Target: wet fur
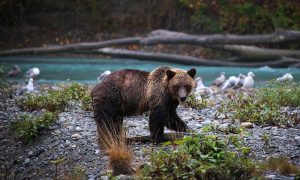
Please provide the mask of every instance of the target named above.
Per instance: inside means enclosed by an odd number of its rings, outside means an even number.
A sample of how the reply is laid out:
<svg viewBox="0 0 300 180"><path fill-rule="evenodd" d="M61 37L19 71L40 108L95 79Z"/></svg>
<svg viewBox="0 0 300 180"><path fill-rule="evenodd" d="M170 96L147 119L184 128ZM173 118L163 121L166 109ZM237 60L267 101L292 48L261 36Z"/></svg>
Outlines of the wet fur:
<svg viewBox="0 0 300 180"><path fill-rule="evenodd" d="M188 128L187 125L183 122L177 114L176 111L179 102L172 90L172 86L179 84L194 87L195 85L194 79L185 71L168 67L161 67L154 70L150 73L145 71L127 69L114 72L108 76L92 90L92 103L94 111L94 116L98 127L104 126L115 129L117 131L121 130L123 122L123 117L126 116L137 115L150 110L149 125L151 138L157 141L162 141L164 136L164 127L177 131L187 132ZM173 78L169 79L166 74L167 69L175 73ZM102 134L101 129L98 129L99 137Z"/></svg>

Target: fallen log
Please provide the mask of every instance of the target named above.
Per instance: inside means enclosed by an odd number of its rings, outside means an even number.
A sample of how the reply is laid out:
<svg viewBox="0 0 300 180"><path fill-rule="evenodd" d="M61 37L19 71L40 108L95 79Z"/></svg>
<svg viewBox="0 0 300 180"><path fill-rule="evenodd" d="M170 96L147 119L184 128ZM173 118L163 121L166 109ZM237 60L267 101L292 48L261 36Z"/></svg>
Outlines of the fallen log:
<svg viewBox="0 0 300 180"><path fill-rule="evenodd" d="M260 48L255 46L237 45L224 45L222 46L212 46L211 48L219 50L223 50L228 51L232 53L236 54L245 59L268 60L271 59L278 59L282 57L289 57L300 58L300 50L277 49Z"/></svg>
<svg viewBox="0 0 300 180"><path fill-rule="evenodd" d="M145 45L166 44L187 44L207 46L207 45L226 44L243 44L247 45L258 44L267 44L284 42L295 41L300 41L300 31L282 30L269 34L265 34L243 35L223 34L203 35L191 35L183 33L176 32L164 30L156 30L149 33L148 37L141 40L141 44Z"/></svg>
<svg viewBox="0 0 300 180"><path fill-rule="evenodd" d="M98 49L99 48L114 46L129 45L134 44L138 44L141 39L140 37L131 37L129 38L125 38L109 40L105 41L93 42L88 42L78 43L60 46L54 46L42 47L30 48L16 49L6 50L0 51L0 56L18 55L31 54L36 54L55 53L66 52L80 50Z"/></svg>
<svg viewBox="0 0 300 180"><path fill-rule="evenodd" d="M283 57L280 59L276 59L267 61L259 62L236 62L239 61L244 61L237 57L219 60L210 60L206 59L180 55L174 54L159 53L151 52L147 52L132 50L123 49L107 48L103 48L96 51L91 52L94 53L99 53L104 55L108 55L113 57L124 58L129 58L143 60L148 60L162 62L168 62L182 64L187 65L220 66L229 66L252 67L259 67L263 66L278 67L287 67L292 66L300 62L299 59Z"/></svg>

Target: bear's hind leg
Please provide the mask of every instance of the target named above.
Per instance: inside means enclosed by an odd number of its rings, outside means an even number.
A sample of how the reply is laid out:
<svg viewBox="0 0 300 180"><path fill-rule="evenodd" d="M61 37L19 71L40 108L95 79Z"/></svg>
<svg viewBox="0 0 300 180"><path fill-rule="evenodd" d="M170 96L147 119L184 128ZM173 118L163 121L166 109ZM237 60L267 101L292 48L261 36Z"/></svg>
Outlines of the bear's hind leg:
<svg viewBox="0 0 300 180"><path fill-rule="evenodd" d="M97 126L98 137L98 141L99 145L102 149L109 148L110 144L121 139L122 133L123 118L122 117L117 115L117 113L111 114L112 113L107 113L101 112L103 113L98 114L95 118Z"/></svg>

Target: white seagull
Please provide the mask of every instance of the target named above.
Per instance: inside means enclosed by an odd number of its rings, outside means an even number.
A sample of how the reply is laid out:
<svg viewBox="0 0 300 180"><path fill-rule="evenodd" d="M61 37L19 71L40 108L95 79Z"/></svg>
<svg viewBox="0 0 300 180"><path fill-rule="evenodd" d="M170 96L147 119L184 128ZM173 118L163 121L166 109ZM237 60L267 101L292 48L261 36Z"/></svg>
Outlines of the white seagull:
<svg viewBox="0 0 300 180"><path fill-rule="evenodd" d="M225 82L222 86L221 88L221 92L224 92L229 89L233 87L234 87L238 80L239 79L235 76L230 76Z"/></svg>
<svg viewBox="0 0 300 180"><path fill-rule="evenodd" d="M242 74L239 74L238 78L237 76L237 81L234 87L234 89L238 89L242 87L244 83L246 76Z"/></svg>
<svg viewBox="0 0 300 180"><path fill-rule="evenodd" d="M33 78L33 79L37 77L40 73L40 72L39 68L35 67L33 68L32 68L27 71L26 72L24 75L25 79Z"/></svg>
<svg viewBox="0 0 300 180"><path fill-rule="evenodd" d="M33 78L30 78L26 87L26 90L29 92L33 92L34 90L33 82Z"/></svg>
<svg viewBox="0 0 300 180"><path fill-rule="evenodd" d="M208 97L212 96L213 92L211 88L207 87L203 84L202 79L201 77L197 77L195 81L196 81L196 86L195 91L196 95L199 94L203 97L206 98L210 98Z"/></svg>
<svg viewBox="0 0 300 180"><path fill-rule="evenodd" d="M21 71L20 67L18 65L14 65L14 66L7 74L8 76L13 77L18 75Z"/></svg>
<svg viewBox="0 0 300 180"><path fill-rule="evenodd" d="M225 72L221 72L220 76L213 81L212 86L217 86L218 87L222 86L225 82L226 78L225 76Z"/></svg>
<svg viewBox="0 0 300 180"><path fill-rule="evenodd" d="M97 77L97 81L98 83L102 82L104 78L111 74L111 71L109 70L107 70L102 73Z"/></svg>
<svg viewBox="0 0 300 180"><path fill-rule="evenodd" d="M284 74L282 77L277 78L277 81L281 82L285 82L292 81L293 80L293 76L289 73Z"/></svg>
<svg viewBox="0 0 300 180"><path fill-rule="evenodd" d="M252 72L248 72L248 73L244 81L244 83L242 87L244 89L252 89L254 86L254 81L253 77L255 77L254 73Z"/></svg>

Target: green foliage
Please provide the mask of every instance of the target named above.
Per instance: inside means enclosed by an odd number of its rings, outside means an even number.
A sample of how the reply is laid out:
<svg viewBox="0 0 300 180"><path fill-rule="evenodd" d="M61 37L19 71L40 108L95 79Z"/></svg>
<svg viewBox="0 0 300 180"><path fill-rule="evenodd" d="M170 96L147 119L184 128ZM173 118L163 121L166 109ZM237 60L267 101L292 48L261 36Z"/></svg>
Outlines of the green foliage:
<svg viewBox="0 0 300 180"><path fill-rule="evenodd" d="M0 65L0 92L6 92L7 88L8 90L9 85L7 81L4 80L6 79L4 79L7 73L7 70L6 70L4 65Z"/></svg>
<svg viewBox="0 0 300 180"><path fill-rule="evenodd" d="M244 133L246 131L241 127L236 125L230 124L224 128L220 128L220 125L210 124L211 125L207 125L202 128L202 131L205 132L221 132L227 134L231 133L236 134Z"/></svg>
<svg viewBox="0 0 300 180"><path fill-rule="evenodd" d="M19 139L24 143L28 143L30 142L35 138L44 130L46 130L55 122L57 118L57 114L55 113L49 112L45 112L45 113L39 116L35 117L31 115L27 114L23 115L20 120L13 122L11 126L12 126L13 131L17 139Z"/></svg>
<svg viewBox="0 0 300 180"><path fill-rule="evenodd" d="M45 109L52 112L59 112L63 111L70 101L78 101L82 104L81 105L84 110L90 110L91 108L91 100L89 92L87 87L79 84L77 83L72 83L69 85L60 85L60 90L49 90L44 92L40 95L30 93L25 95L25 97L22 102L22 107L26 110L32 111L35 110Z"/></svg>
<svg viewBox="0 0 300 180"><path fill-rule="evenodd" d="M70 178L70 179L75 180L86 180L87 178L86 172L86 168L82 166L76 166L73 171L74 171Z"/></svg>
<svg viewBox="0 0 300 180"><path fill-rule="evenodd" d="M300 85L289 82L283 83L275 82L275 81L270 83L265 87L258 89L258 97L261 102L267 103L271 105L278 106L289 106L296 107L300 106Z"/></svg>
<svg viewBox="0 0 300 180"><path fill-rule="evenodd" d="M179 0L184 6L189 7L192 11L191 20L192 26L198 31L206 33L224 32L237 33L253 33L272 32L278 28L287 29L300 29L300 25L299 2L295 1L291 1L289 2L282 0L260 2L252 0L250 1L236 1L232 0L226 1L218 1L214 0L210 1L204 0Z"/></svg>
<svg viewBox="0 0 300 180"><path fill-rule="evenodd" d="M203 109L210 106L210 102L209 101L204 99L198 100L196 98L195 94L190 94L187 98L183 105L186 107L190 107L196 109Z"/></svg>
<svg viewBox="0 0 300 180"><path fill-rule="evenodd" d="M221 111L229 111L233 112L233 118L236 119L240 120L242 122L250 122L258 124L281 125L285 125L290 118L280 113L278 105L270 104L256 100L252 97L248 97L240 96L238 98L229 102L224 106L223 105L223 109L218 109Z"/></svg>
<svg viewBox="0 0 300 180"><path fill-rule="evenodd" d="M247 179L259 175L259 166L252 159L245 155L247 153L240 153L229 150L228 145L231 144L232 140L228 139L221 140L219 136L209 135L198 135L193 137L187 136L180 140L176 140L177 147L173 150L163 150L161 149L157 152L151 154L150 165L145 165L140 174L139 179L226 179ZM235 147L240 148L241 143L232 143ZM239 138L232 138L236 141L239 142Z"/></svg>
<svg viewBox="0 0 300 180"><path fill-rule="evenodd" d="M287 113L282 113L279 109L283 106L289 106L298 107L300 104L300 88L299 84L285 83L271 82L267 87L261 88L256 91L256 97L245 96L241 95L236 98L238 99L232 100L220 106L219 111L222 112L233 112L233 118L239 120L243 122L249 122L266 125L280 125L285 126L289 120L292 124L295 120L295 118Z"/></svg>

